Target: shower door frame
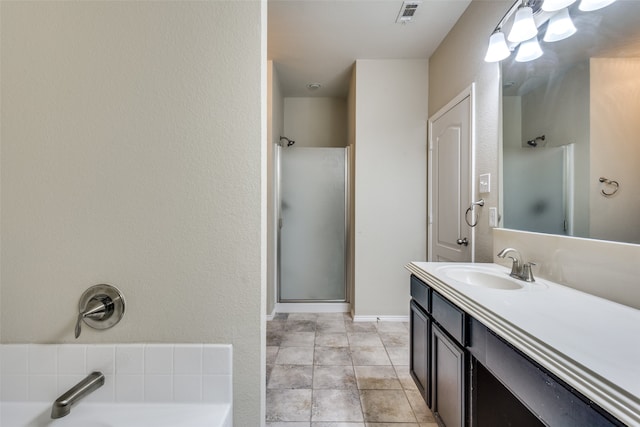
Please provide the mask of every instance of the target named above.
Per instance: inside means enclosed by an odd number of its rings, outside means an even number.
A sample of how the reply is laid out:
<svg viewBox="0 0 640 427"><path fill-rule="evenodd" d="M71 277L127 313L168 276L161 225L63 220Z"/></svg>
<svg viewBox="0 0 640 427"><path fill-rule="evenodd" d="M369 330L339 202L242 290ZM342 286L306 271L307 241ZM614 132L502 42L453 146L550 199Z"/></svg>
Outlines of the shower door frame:
<svg viewBox="0 0 640 427"><path fill-rule="evenodd" d="M281 186L282 170L281 159L283 147L276 143L276 152L274 169L275 173L275 189L274 194L275 198L276 220L276 261L275 265L276 273L276 303L279 304L307 304L350 303L350 274L351 270L350 253L350 216L351 206L350 201L351 197L350 172L350 147L307 147L310 148L344 148L344 231L344 260L345 264L344 273L344 299L287 299L283 300L281 297L281 250L282 246L281 237L282 220L281 213Z"/></svg>

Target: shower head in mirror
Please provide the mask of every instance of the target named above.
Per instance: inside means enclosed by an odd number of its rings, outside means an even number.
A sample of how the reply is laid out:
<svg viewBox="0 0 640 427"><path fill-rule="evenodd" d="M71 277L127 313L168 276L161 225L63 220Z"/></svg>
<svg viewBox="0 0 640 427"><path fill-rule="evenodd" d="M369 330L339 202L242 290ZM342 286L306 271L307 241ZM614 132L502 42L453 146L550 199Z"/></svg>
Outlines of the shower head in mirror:
<svg viewBox="0 0 640 427"><path fill-rule="evenodd" d="M526 142L529 147L535 148L539 146L544 147L546 144L545 139L546 139L545 135L542 135L530 140Z"/></svg>

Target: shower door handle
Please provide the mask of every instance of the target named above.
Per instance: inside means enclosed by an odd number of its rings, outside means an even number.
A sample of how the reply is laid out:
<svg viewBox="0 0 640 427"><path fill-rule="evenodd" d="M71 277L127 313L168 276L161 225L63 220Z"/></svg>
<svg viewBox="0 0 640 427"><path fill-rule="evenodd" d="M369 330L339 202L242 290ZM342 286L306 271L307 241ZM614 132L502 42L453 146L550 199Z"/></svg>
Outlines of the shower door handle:
<svg viewBox="0 0 640 427"><path fill-rule="evenodd" d="M456 242L459 245L464 246L468 246L468 242L469 244L467 237L465 237L461 239L457 239Z"/></svg>

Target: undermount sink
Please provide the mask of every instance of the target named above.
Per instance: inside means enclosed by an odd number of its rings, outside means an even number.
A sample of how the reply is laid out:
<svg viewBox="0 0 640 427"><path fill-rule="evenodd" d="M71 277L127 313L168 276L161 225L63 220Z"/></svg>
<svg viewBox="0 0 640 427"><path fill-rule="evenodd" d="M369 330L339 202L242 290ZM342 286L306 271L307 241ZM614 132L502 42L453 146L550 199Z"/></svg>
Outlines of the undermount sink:
<svg viewBox="0 0 640 427"><path fill-rule="evenodd" d="M495 289L506 290L519 290L525 287L526 282L511 278L508 273L486 268L474 267L466 265L460 266L447 266L439 269L442 273L451 279L473 286Z"/></svg>

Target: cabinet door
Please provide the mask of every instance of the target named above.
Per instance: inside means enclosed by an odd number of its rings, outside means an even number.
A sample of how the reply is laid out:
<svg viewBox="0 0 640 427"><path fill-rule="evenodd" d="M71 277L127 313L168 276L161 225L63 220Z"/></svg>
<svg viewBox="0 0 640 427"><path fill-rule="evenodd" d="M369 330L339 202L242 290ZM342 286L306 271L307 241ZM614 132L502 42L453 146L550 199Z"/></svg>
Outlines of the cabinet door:
<svg viewBox="0 0 640 427"><path fill-rule="evenodd" d="M430 333L431 322L429 316L412 300L410 306L410 331L411 335L410 344L410 372L419 390L428 406L431 407L430 396L430 346L431 342Z"/></svg>
<svg viewBox="0 0 640 427"><path fill-rule="evenodd" d="M432 391L431 395L432 401L432 411L443 426L450 427L465 427L465 382L466 366L465 351L434 324L432 328Z"/></svg>

